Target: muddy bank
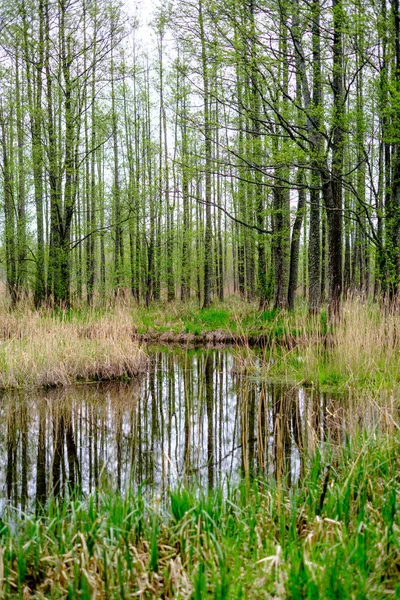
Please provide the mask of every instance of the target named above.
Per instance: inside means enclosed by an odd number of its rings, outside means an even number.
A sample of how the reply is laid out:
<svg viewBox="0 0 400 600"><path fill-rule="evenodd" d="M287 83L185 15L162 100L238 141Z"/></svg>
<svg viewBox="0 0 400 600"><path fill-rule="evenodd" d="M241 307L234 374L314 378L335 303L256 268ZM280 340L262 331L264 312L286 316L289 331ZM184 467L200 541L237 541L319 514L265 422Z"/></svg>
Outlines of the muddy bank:
<svg viewBox="0 0 400 600"><path fill-rule="evenodd" d="M174 344L193 347L199 346L214 347L218 347L230 345L257 347L264 347L269 345L274 341L292 348L297 344L295 336L283 334L278 339L272 334L269 335L263 334L241 335L219 330L213 331L201 332L197 334L192 333L160 332L135 333L133 339L138 342L145 344Z"/></svg>

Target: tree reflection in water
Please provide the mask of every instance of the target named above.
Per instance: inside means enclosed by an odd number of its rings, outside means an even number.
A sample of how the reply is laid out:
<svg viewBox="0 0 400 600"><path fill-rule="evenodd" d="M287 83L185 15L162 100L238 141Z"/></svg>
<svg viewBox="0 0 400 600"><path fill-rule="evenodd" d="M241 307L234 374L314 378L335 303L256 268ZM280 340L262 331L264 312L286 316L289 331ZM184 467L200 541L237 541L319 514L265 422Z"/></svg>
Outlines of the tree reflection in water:
<svg viewBox="0 0 400 600"><path fill-rule="evenodd" d="M3 468L0 472L0 500L2 505L7 502L24 510L35 507L38 511L50 494L63 497L88 493L100 488L121 491L142 487L150 493L161 493L170 485L195 481L204 486L214 487L226 478L236 481L241 477L274 477L279 481L284 477L293 483L304 474L306 458L324 441L341 445L346 434L358 425L371 426L380 418L371 407L350 410L345 399L300 388L268 383L250 376L238 352L229 350L176 350L154 351L150 369L145 376L128 384L121 383L88 385L37 392L4 394L0 400L0 458Z"/></svg>

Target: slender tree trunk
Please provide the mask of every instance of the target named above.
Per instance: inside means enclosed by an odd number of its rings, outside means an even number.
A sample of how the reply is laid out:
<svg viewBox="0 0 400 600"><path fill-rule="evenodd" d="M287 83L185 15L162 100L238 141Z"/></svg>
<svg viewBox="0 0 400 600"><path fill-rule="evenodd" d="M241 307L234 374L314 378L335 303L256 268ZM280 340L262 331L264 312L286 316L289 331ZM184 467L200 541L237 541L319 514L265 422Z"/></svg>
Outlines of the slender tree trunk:
<svg viewBox="0 0 400 600"><path fill-rule="evenodd" d="M344 83L343 54L343 38L344 10L342 0L333 0L333 122L332 157L332 177L323 179L323 189L327 214L329 258L329 310L331 318L335 318L339 315L342 290L342 184L344 137Z"/></svg>
<svg viewBox="0 0 400 600"><path fill-rule="evenodd" d="M13 183L12 168L10 154L10 150L13 140L7 140L5 116L3 107L1 105L0 112L1 142L2 146L3 170L4 227L5 243L6 275L7 286L11 299L12 305L15 305L17 298L17 250L15 242L16 233L15 228L15 217L13 197ZM12 116L8 117L11 121Z"/></svg>
<svg viewBox="0 0 400 600"><path fill-rule="evenodd" d="M96 227L97 195L96 178L96 159L95 155L97 140L96 103L96 64L97 42L97 19L95 14L94 19L93 50L91 84L91 113L90 168L90 179L87 211L88 209L88 228L89 240L87 246L87 301L89 306L93 304L94 289L96 278L96 235L95 233ZM88 158L88 170L89 168L89 156Z"/></svg>
<svg viewBox="0 0 400 600"><path fill-rule="evenodd" d="M189 168L188 129L187 125L188 119L187 108L188 94L183 81L180 128L181 134L181 161L182 165L181 169L182 187L183 220L182 243L181 281L181 300L184 302L190 297L190 230L191 224L190 220L189 189Z"/></svg>
<svg viewBox="0 0 400 600"><path fill-rule="evenodd" d="M210 109L208 69L206 47L206 43L203 12L203 0L199 0L199 20L201 47L202 75L203 79L204 123L205 149L205 227L204 250L204 288L203 308L208 308L211 304L212 255L212 227L211 204L212 189L211 180L212 157L211 136Z"/></svg>
<svg viewBox="0 0 400 600"><path fill-rule="evenodd" d="M251 59L251 90L253 145L253 160L255 187L255 200L256 222L257 226L261 229L265 229L265 202L262 181L261 165L262 161L261 113L258 70L257 59L257 44L255 24L255 8L254 1L250 0L251 38L250 61ZM260 307L264 307L267 302L267 271L265 245L265 235L259 232L257 235L257 262L258 292Z"/></svg>
<svg viewBox="0 0 400 600"><path fill-rule="evenodd" d="M320 249L320 195L319 188L321 180L318 171L314 168L311 173L310 206L309 244L308 251L309 275L309 312L315 314L320 310L321 292ZM313 61L312 65L313 81L313 93L312 100L313 106L312 117L311 134L313 137L314 144L311 150L315 154L318 162L318 155L322 150L322 142L319 132L321 117L320 113L322 102L321 48L320 45L320 0L315 0L312 5L312 49Z"/></svg>
<svg viewBox="0 0 400 600"><path fill-rule="evenodd" d="M114 62L112 59L112 73L111 80L112 90L111 94L112 104L112 131L113 147L114 169L113 191L114 217L114 278L115 284L114 289L116 293L122 282L123 256L123 247L121 225L121 194L120 185L119 162L118 118L116 110L115 95L115 71Z"/></svg>
<svg viewBox="0 0 400 600"><path fill-rule="evenodd" d="M301 231L304 214L304 210L306 198L306 193L304 185L304 173L300 167L297 174L298 197L298 201L295 219L292 230L290 259L290 266L288 292L288 310L294 310L295 306L295 300L297 287L299 266L300 248Z"/></svg>
<svg viewBox="0 0 400 600"><path fill-rule="evenodd" d="M287 142L283 141L280 148L278 143L279 127L276 125L275 132L275 159L278 163L275 172L276 179L273 191L274 239L274 276L275 290L274 307L280 309L288 307L288 295L290 248L290 210L289 185L289 170L283 161ZM288 109L287 102L289 80L288 63L288 48L285 19L288 17L283 9L281 16L280 35L280 50L283 56L281 77L282 81L282 97L281 101L283 105L282 112L286 113Z"/></svg>
<svg viewBox="0 0 400 600"><path fill-rule="evenodd" d="M28 105L31 137L32 164L36 218L36 233L37 241L34 295L35 306L40 306L44 300L46 295L45 253L44 248L44 228L43 205L44 188L43 183L43 162L42 129L42 90L43 84L42 79L43 75L42 71L44 62L44 39L45 17L43 0L38 1L39 20L38 61L32 73L28 33L28 26L26 20L26 11L25 2L22 3L24 59L26 72Z"/></svg>
<svg viewBox="0 0 400 600"><path fill-rule="evenodd" d="M398 122L398 115L393 117L393 122L392 126L396 132L397 136L396 140L392 145L392 151L391 155L392 159L392 180L390 194L389 230L388 235L389 239L390 281L390 296L391 300L397 299L399 290L400 276L400 173L400 144L398 134L400 128ZM400 23L399 0L392 0L392 10L394 25L394 48L395 52L393 74L395 89L398 96L400 93Z"/></svg>
<svg viewBox="0 0 400 600"><path fill-rule="evenodd" d="M19 53L17 51L15 63L16 72L16 99L15 97L16 111L17 143L18 178L17 199L17 294L19 298L22 292L26 292L27 269L26 264L27 254L26 231L26 192L25 185L26 173L24 153L25 138L24 125L24 111L23 96L21 93L21 85L19 65Z"/></svg>

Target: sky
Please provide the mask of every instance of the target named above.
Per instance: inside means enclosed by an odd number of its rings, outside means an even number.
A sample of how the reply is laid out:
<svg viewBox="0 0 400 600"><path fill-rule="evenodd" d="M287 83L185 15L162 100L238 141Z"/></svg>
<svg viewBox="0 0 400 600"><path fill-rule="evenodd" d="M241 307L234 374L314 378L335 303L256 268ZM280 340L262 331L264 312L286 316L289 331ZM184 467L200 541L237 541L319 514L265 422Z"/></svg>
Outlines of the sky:
<svg viewBox="0 0 400 600"><path fill-rule="evenodd" d="M153 17L155 8L159 4L159 0L124 0L123 6L127 13L133 16L138 16L140 25L138 33L138 37L144 46L154 44L154 35L151 26L151 21Z"/></svg>

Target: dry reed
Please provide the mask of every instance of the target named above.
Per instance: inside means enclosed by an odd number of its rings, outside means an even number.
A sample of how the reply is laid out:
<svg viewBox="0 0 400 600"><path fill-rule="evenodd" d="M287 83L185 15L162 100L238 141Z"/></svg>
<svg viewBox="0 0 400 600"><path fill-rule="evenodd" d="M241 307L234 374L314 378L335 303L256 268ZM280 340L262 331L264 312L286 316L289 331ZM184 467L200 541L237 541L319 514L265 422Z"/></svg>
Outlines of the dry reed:
<svg viewBox="0 0 400 600"><path fill-rule="evenodd" d="M89 312L85 319L80 320L65 313L55 313L48 311L32 311L25 308L12 312L3 312L0 316L0 389L42 386L68 385L78 381L111 380L134 376L145 369L147 365L147 357L133 339L133 329L129 312L118 308L106 315L97 317Z"/></svg>
<svg viewBox="0 0 400 600"><path fill-rule="evenodd" d="M384 311L379 305L366 303L356 299L344 302L341 318L336 324L330 325L323 316L289 315L282 318L280 329L296 341L291 347L276 345L265 350L263 376L299 383L308 383L332 388L376 391L398 389L400 382L399 368L400 360L400 313Z"/></svg>

